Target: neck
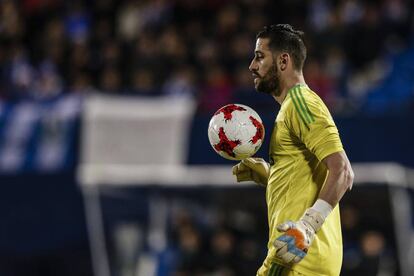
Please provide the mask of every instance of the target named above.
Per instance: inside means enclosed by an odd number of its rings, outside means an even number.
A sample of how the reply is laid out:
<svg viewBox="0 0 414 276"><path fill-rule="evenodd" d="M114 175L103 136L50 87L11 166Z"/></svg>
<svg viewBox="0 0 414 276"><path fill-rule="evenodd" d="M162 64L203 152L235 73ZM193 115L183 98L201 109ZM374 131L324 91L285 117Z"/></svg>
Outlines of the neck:
<svg viewBox="0 0 414 276"><path fill-rule="evenodd" d="M290 89L296 85L301 84L307 85L306 84L302 72L299 72L285 78L284 81L281 81L280 86L280 94L277 96L273 96L276 101L281 105L286 97L287 94L289 90Z"/></svg>

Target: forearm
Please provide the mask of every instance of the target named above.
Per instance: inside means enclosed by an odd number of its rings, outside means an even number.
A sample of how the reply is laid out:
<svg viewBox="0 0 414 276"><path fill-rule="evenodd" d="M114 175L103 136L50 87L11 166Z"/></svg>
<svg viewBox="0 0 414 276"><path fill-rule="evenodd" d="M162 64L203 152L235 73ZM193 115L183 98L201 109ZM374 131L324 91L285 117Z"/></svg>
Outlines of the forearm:
<svg viewBox="0 0 414 276"><path fill-rule="evenodd" d="M343 170L335 171L330 171L327 179L319 195L319 199L323 200L330 204L332 207L336 206L345 193L352 185L353 178L351 173L348 169L344 168Z"/></svg>
<svg viewBox="0 0 414 276"><path fill-rule="evenodd" d="M312 227L315 232L319 230L325 220L343 196L347 189L348 189L352 186L353 178L353 173L349 162L337 162L339 159L334 157L334 162L327 162L329 171L328 177L321 191L317 200L311 208L307 209L301 220L305 222Z"/></svg>
<svg viewBox="0 0 414 276"><path fill-rule="evenodd" d="M348 189L352 187L354 176L350 163L344 152L341 152L328 157L324 161L328 169L328 176L326 181L324 185L319 194L318 198L323 200L330 204L333 207L335 207Z"/></svg>

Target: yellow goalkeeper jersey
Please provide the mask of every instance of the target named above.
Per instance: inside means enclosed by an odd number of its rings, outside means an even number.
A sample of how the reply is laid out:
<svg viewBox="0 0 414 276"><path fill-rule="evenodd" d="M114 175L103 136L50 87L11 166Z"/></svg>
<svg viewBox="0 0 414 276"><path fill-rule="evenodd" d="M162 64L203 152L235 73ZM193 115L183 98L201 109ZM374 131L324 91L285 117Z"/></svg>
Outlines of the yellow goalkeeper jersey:
<svg viewBox="0 0 414 276"><path fill-rule="evenodd" d="M329 155L344 150L335 124L329 111L317 94L312 91L305 85L297 85L288 91L275 122L270 144L269 158L271 167L266 193L266 198L268 209L269 237L268 248L268 254L262 266L258 272L258 276L267 276L272 263L276 263L285 266L282 260L278 259L272 242L282 234L276 230L276 226L288 220L295 221L299 220L307 208L311 207L317 199L320 191L325 182L328 172L326 166L321 161ZM325 275L339 275L342 262L342 238L339 211L340 207L336 206L319 231L309 249L307 256L300 262L291 266L290 269L306 275L320 276Z"/></svg>

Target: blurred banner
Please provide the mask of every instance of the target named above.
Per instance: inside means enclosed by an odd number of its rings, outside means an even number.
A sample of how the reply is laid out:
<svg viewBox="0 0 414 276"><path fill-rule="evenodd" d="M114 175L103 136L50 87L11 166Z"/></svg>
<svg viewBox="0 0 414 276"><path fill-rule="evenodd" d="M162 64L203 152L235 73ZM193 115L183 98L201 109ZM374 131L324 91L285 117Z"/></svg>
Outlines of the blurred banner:
<svg viewBox="0 0 414 276"><path fill-rule="evenodd" d="M41 172L61 171L73 167L75 162L76 149L75 145L76 133L81 106L81 97L72 94L58 97L46 101L26 100L16 103L0 103L0 173L10 173L34 171Z"/></svg>

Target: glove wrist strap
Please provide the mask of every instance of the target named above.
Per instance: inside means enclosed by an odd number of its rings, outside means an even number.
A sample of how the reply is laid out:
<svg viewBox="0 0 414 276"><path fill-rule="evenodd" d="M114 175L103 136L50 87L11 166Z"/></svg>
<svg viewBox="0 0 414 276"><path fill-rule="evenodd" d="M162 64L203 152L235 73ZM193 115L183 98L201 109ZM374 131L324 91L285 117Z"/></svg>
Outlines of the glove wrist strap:
<svg viewBox="0 0 414 276"><path fill-rule="evenodd" d="M304 223L304 224L313 229L315 233L321 228L323 223L324 223L325 219L319 212L314 210L311 208L309 209L307 209L305 213L302 217L301 219Z"/></svg>
<svg viewBox="0 0 414 276"><path fill-rule="evenodd" d="M313 229L316 233L322 226L326 218L331 212L333 208L332 207L329 203L324 200L320 199L318 199L312 207L306 211L302 218L303 221L313 228Z"/></svg>
<svg viewBox="0 0 414 276"><path fill-rule="evenodd" d="M331 213L333 208L332 207L329 203L322 199L318 199L311 208L312 209L320 213L324 220L325 220L327 216Z"/></svg>

